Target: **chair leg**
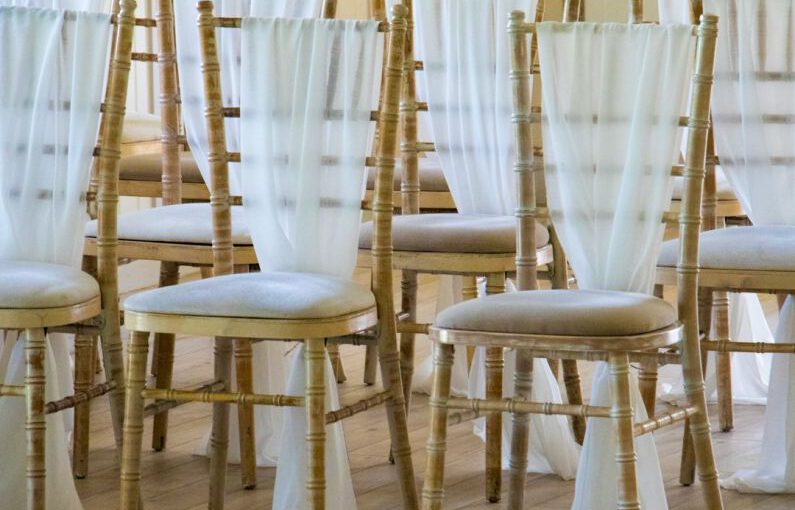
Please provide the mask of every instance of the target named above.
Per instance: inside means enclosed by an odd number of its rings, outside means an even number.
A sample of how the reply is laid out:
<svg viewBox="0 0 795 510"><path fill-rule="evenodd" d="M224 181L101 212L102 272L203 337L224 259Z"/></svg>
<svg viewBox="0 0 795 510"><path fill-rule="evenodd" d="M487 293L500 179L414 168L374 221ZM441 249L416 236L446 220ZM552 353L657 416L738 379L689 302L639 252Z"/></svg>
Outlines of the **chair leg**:
<svg viewBox="0 0 795 510"><path fill-rule="evenodd" d="M653 418L655 414L657 384L658 376L658 367L656 361L645 361L640 364L640 369L638 373L638 380L640 391L644 406L649 417Z"/></svg>
<svg viewBox="0 0 795 510"><path fill-rule="evenodd" d="M730 432L733 428L733 401L731 375L731 352L715 352L716 364L716 374L719 418L719 424L721 432ZM716 335L719 340L730 340L729 319L729 300L727 292L714 292L714 300Z"/></svg>
<svg viewBox="0 0 795 510"><path fill-rule="evenodd" d="M510 458L510 473L508 510L520 510L524 508L524 491L526 482L530 416L526 413L512 413L512 440ZM515 392L514 399L524 401L529 401L531 397L533 376L533 357L531 352L523 349L517 349L516 358L516 369L514 377Z"/></svg>
<svg viewBox="0 0 795 510"><path fill-rule="evenodd" d="M403 503L403 508L407 510L416 510L418 506L417 493L411 456L411 446L409 440L406 411L399 364L399 356L396 339L395 330L387 326L382 326L379 337L378 346L378 357L381 370L381 375L385 391L391 391L391 396L385 403L391 440L391 454L395 464Z"/></svg>
<svg viewBox="0 0 795 510"><path fill-rule="evenodd" d="M138 510L142 507L140 485L141 476L140 467L141 450L142 448L144 400L142 396L146 378L146 367L149 345L149 333L133 331L131 335L130 343L128 349L128 366L126 400L124 422L124 437L122 454L121 473L120 506L121 510Z"/></svg>
<svg viewBox="0 0 795 510"><path fill-rule="evenodd" d="M210 485L208 510L222 510L224 506L225 484L226 480L229 426L229 403L213 403L213 417L210 444ZM231 342L229 338L216 337L214 351L214 378L224 384L222 391L229 391L229 385L231 373Z"/></svg>
<svg viewBox="0 0 795 510"><path fill-rule="evenodd" d="M426 445L427 456L424 483L422 493L422 510L442 510L444 495L444 468L446 448L448 409L446 405L450 395L453 358L453 346L438 343L434 343L434 367L432 391L429 404L431 412L430 421L430 430Z"/></svg>
<svg viewBox="0 0 795 510"><path fill-rule="evenodd" d="M306 437L307 459L307 475L306 484L309 506L312 510L323 510L325 506L326 481L325 472L325 443L326 439L325 426L325 348L323 339L314 338L305 340L306 388L306 398L305 402L308 428Z"/></svg>
<svg viewBox="0 0 795 510"><path fill-rule="evenodd" d="M365 359L364 376L363 380L366 385L374 385L376 382L376 375L378 367L378 350L376 346L371 345L367 345L366 350Z"/></svg>
<svg viewBox="0 0 795 510"><path fill-rule="evenodd" d="M74 412L73 441L73 474L78 480L87 477L88 466L90 401L75 405ZM74 392L87 391L91 386L94 379L94 354L95 350L94 337L85 335L75 335Z"/></svg>
<svg viewBox="0 0 795 510"><path fill-rule="evenodd" d="M630 394L629 360L626 353L611 353L609 357L610 383L613 402L610 414L614 424L616 443L616 450L615 457L618 468L617 491L618 508L624 510L640 510L640 505L637 486L636 465L637 458L634 445L634 433L633 429L634 417Z"/></svg>
<svg viewBox="0 0 795 510"><path fill-rule="evenodd" d="M26 343L25 347L26 361L26 374L25 378L26 398L27 473L27 510L45 510L45 485L46 475L45 446L46 426L44 410L45 396L45 369L46 349L44 329L27 329L26 334Z"/></svg>
<svg viewBox="0 0 795 510"><path fill-rule="evenodd" d="M491 413L486 416L485 489L485 495L488 502L495 503L501 499L502 457L502 413ZM502 397L504 364L504 350L500 347L491 347L486 349L485 370L485 398L499 401ZM505 275L501 273L488 275L486 291L488 295L504 293L505 289Z"/></svg>
<svg viewBox="0 0 795 510"><path fill-rule="evenodd" d="M400 367L402 384L407 412L410 406L412 383L414 368L415 346L415 333L400 333ZM413 271L403 271L401 283L401 311L408 314L408 320L415 323L417 319L417 272Z"/></svg>
<svg viewBox="0 0 795 510"><path fill-rule="evenodd" d="M478 294L477 275L466 275L461 277L461 299L464 301L477 298ZM475 346L470 345L466 347L467 351L467 366L470 370L473 361L475 350Z"/></svg>
<svg viewBox="0 0 795 510"><path fill-rule="evenodd" d="M583 402L581 384L577 361L564 359L562 362L564 382L566 389L568 403L574 405L581 405ZM573 416L571 421L575 439L579 444L583 444L586 428L586 419L581 416Z"/></svg>
<svg viewBox="0 0 795 510"><path fill-rule="evenodd" d="M256 447L253 405L240 403L237 406L239 433L239 440L241 475L241 482L244 489L254 489L257 485L256 462ZM251 340L245 339L235 339L234 356L236 368L236 380L238 392L243 393L254 393L253 387L252 344Z"/></svg>
<svg viewBox="0 0 795 510"><path fill-rule="evenodd" d="M344 383L347 379L339 352L339 345L335 344L328 344L327 350L334 374L336 382L340 384Z"/></svg>
<svg viewBox="0 0 795 510"><path fill-rule="evenodd" d="M166 389L171 387L173 375L174 356L175 344L175 335L171 334L155 333L154 338L152 366L155 377L155 387L158 389ZM168 423L168 411L164 411L153 416L152 442L151 446L154 451L163 451L166 447Z"/></svg>

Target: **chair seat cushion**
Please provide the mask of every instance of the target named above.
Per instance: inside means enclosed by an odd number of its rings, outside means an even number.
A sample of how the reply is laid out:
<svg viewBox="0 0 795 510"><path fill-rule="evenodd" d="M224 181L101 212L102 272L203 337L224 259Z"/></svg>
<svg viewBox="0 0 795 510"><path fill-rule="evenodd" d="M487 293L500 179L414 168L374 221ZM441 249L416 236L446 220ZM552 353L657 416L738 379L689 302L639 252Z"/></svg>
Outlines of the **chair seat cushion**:
<svg viewBox="0 0 795 510"><path fill-rule="evenodd" d="M238 274L216 277L139 293L128 298L124 304L124 309L131 312L186 315L193 316L288 320L293 319L329 319L367 310L375 307L375 300L371 291L348 280L319 274L307 273L271 272Z"/></svg>
<svg viewBox="0 0 795 510"><path fill-rule="evenodd" d="M716 170L716 196L718 200L736 200L736 196L733 191L722 169L718 167ZM674 177L673 193L672 198L676 200L681 200L684 189L684 178L680 176Z"/></svg>
<svg viewBox="0 0 795 510"><path fill-rule="evenodd" d="M118 236L119 240L189 244L203 244L210 245L212 241L212 220L210 204L205 203L195 203L149 208L120 215L118 219ZM252 242L245 222L242 206L232 206L232 240L234 245L250 246ZM97 220L88 223L85 232L87 237L97 237Z"/></svg>
<svg viewBox="0 0 795 510"><path fill-rule="evenodd" d="M644 294L614 291L580 290L538 290L498 294L465 301L444 310L436 318L435 327L442 329L491 332L495 333L601 337L637 335L663 329L676 323L677 313L673 306L661 299Z"/></svg>
<svg viewBox="0 0 795 510"><path fill-rule="evenodd" d="M424 192L449 192L449 188L442 170L437 161L427 158L420 158L419 165L420 190ZM368 168L367 185L367 190L374 190L377 171L375 167ZM395 191L400 191L401 183L401 168L396 168L393 185Z"/></svg>
<svg viewBox="0 0 795 510"><path fill-rule="evenodd" d="M153 154L143 154L122 158L120 162L119 175L120 180L129 180L155 182L161 181L162 175L162 168L161 155L157 153ZM204 182L198 167L191 153L189 152L180 152L182 182L187 183L202 183Z"/></svg>
<svg viewBox="0 0 795 510"><path fill-rule="evenodd" d="M126 112L122 132L121 143L124 144L146 142L159 141L162 135L161 120L159 115L140 112Z"/></svg>
<svg viewBox="0 0 795 510"><path fill-rule="evenodd" d="M707 269L768 270L775 271L795 271L795 226L751 226L749 227L732 227L703 232L700 237L699 254L700 267ZM677 264L679 244L677 239L664 242L658 262L658 266L673 267Z"/></svg>
<svg viewBox="0 0 795 510"><path fill-rule="evenodd" d="M446 253L514 253L516 244L516 218L512 216L494 216L466 215L454 213L399 215L393 216L393 245L395 251L431 252ZM361 249L371 249L372 237L372 222L366 222L360 230L359 245ZM549 234L547 228L537 223L536 228L536 246L540 248L549 244Z"/></svg>
<svg viewBox="0 0 795 510"><path fill-rule="evenodd" d="M99 285L93 277L76 268L64 265L22 261L0 261L0 308L9 309L42 309L67 307L85 303L99 297Z"/></svg>

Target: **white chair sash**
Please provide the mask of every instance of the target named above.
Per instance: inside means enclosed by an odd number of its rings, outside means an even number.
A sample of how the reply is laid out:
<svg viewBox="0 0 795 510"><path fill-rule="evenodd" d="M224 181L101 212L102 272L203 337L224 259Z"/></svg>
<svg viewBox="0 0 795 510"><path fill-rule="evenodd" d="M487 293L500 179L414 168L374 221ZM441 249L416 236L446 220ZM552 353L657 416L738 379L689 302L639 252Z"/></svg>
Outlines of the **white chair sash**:
<svg viewBox="0 0 795 510"><path fill-rule="evenodd" d="M380 75L377 21L353 21L245 18L242 32L241 137L243 200L247 219L262 271L314 272L351 279L355 265L365 177L364 164L370 146L371 114L379 100L374 78ZM282 442L290 455L279 456L273 508L288 509L305 508L306 450L304 444L306 418L304 409L287 409ZM328 426L326 447L327 507L356 508L342 427L339 423ZM303 346L296 351L285 393L304 395ZM337 408L336 382L327 360L326 367L326 407Z"/></svg>
<svg viewBox="0 0 795 510"><path fill-rule="evenodd" d="M101 77L105 75L111 24L107 14L24 8L25 5L88 8L97 7L96 2L22 1L0 0L0 81L4 85L0 98L0 260L25 260L77 266L81 261L84 227L87 220L85 197L98 129L103 87ZM0 479L0 491L4 496L3 507L12 510L25 509L25 461L24 398L0 398L0 429L6 431L6 438L0 445L0 457L7 460ZM47 417L47 506L73 510L82 508L73 483L65 426L71 413ZM46 367L46 398L55 400L71 390L67 345L62 339L48 344ZM24 339L14 346L4 379L6 384L21 384L25 375ZM12 342L16 335L5 332L5 342Z"/></svg>
<svg viewBox="0 0 795 510"><path fill-rule="evenodd" d="M662 217L671 199L671 166L677 161L678 119L684 109L691 58L692 39L690 26L613 25L544 23L537 25L543 92L545 170L549 208L565 251L576 274L579 288L651 293L663 230ZM617 467L614 460L615 440L611 421L592 417L589 421L577 476L574 509L616 508ZM662 479L652 435L636 439L638 484L642 507L649 509L667 509ZM595 376L591 401L592 405L610 405L609 381L605 363L598 366ZM633 400L637 418L646 419L637 386L633 384Z"/></svg>

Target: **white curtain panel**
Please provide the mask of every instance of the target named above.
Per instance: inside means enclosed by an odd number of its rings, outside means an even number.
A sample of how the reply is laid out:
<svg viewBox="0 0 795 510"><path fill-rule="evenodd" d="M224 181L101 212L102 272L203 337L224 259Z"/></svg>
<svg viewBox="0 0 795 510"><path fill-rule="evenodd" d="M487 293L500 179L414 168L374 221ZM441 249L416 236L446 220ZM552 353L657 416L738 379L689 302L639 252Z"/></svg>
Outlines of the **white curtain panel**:
<svg viewBox="0 0 795 510"><path fill-rule="evenodd" d="M63 11L6 6L26 3L0 1L0 81L4 87L0 102L0 260L23 260L78 266L82 252L82 232L87 219L85 197L98 128L110 29L109 15L82 12L66 15ZM24 399L0 398L0 429L6 431L6 438L0 445L0 458L8 460L0 478L0 493L4 494L3 509L25 509L25 460ZM47 502L49 506L72 510L82 509L73 484L65 425L65 415L47 417ZM47 399L59 398L71 389L59 387L59 374L70 380L68 354L63 338L50 339L46 367ZM4 380L6 384L22 384L24 376L24 343L20 340L14 348ZM69 6L67 2L55 2L56 6ZM75 7L91 7L86 2Z"/></svg>
<svg viewBox="0 0 795 510"><path fill-rule="evenodd" d="M365 178L364 162L368 154L371 128L370 113L377 106L378 92L373 78L380 75L378 24L373 21L353 21L245 18L242 33L241 136L243 199L247 219L262 271L313 272L350 280L355 266ZM273 508L286 509L305 508L304 492L306 456L304 441L306 426L305 409L286 409L282 447L291 454L279 456ZM331 508L356 508L341 422L327 427L326 456L327 506ZM285 393L301 395L304 391L303 345L296 350ZM339 408L334 377L327 361L326 378L326 408Z"/></svg>
<svg viewBox="0 0 795 510"><path fill-rule="evenodd" d="M704 6L706 11L720 15L722 28L719 33L715 83L712 102L716 148L727 176L754 225L791 225L795 236L795 203L792 199L792 192L795 188L795 167L792 163L795 152L795 131L792 124L766 121L765 116L773 114L787 116L795 115L795 82L790 81L795 69L795 62L789 49L795 41L795 33L789 21L793 14L793 3L786 0L749 1L743 0L708 0ZM795 356L780 355L773 358L761 459L756 469L739 471L723 482L724 486L746 492L795 492L795 396L791 390L795 375ZM781 312L775 341L789 343L795 341L795 307L790 296ZM784 80L774 79L780 73Z"/></svg>
<svg viewBox="0 0 795 510"><path fill-rule="evenodd" d="M765 404L767 400L769 373L773 355L767 354L741 353L731 353L732 385L732 395L734 403L747 404ZM730 295L730 338L737 341L773 342L773 334L767 322L758 295L749 293ZM690 23L690 0L659 0L658 4L661 23ZM660 388L664 390L663 398L678 398L681 394L681 371L675 366L665 366L660 371ZM708 399L715 401L718 395L714 391L715 375L714 353L709 353L708 367L705 381L708 391ZM744 199L742 204L747 212L748 203ZM738 196L743 195L732 185ZM722 173L722 168L718 167L715 171Z"/></svg>
<svg viewBox="0 0 795 510"><path fill-rule="evenodd" d="M671 199L671 166L677 161L678 119L684 109L691 58L692 39L690 26L612 25L543 23L537 26L543 90L543 110L548 120L544 125L545 171L550 212L581 288L652 293L655 267L663 232L662 216ZM578 469L574 509L615 508L617 471L614 459L615 439L611 420L592 418L588 420L586 437ZM652 435L636 438L638 484L642 506L647 509L667 509L662 477ZM610 405L609 375L603 362L596 369L591 398L592 405ZM632 384L636 419L647 418L636 384ZM592 123L595 115L601 122Z"/></svg>
<svg viewBox="0 0 795 510"><path fill-rule="evenodd" d="M208 150L207 132L204 114L204 101L203 78L201 67L201 49L197 24L198 14L195 1L181 0L174 2L177 45L178 68L183 105L182 113L189 144L205 182L210 183L210 169L207 158ZM301 18L319 17L323 0L215 0L215 15L222 16L292 17ZM224 105L235 106L240 105L240 30L226 29L217 31L219 55L221 62ZM227 142L230 151L239 151L239 119L226 119ZM230 168L230 186L232 194L241 195L240 173L239 166L232 164Z"/></svg>
<svg viewBox="0 0 795 510"><path fill-rule="evenodd" d="M204 91L201 67L201 48L197 24L198 14L195 1L179 0L174 2L178 67L182 99L182 115L190 147L205 182L210 183L210 168L207 158L209 150L204 112ZM215 0L216 16L300 17L316 17L320 15L322 0ZM223 101L226 106L240 106L241 33L235 29L221 29L216 32L221 63ZM284 364L287 346L281 343L262 342L253 346L253 363L255 367L267 367L254 372L254 391L262 393L282 393L286 375ZM254 409L256 428L256 457L258 466L274 466L279 454L283 409L255 405ZM231 413L230 432L229 463L240 463L238 413ZM225 120L228 150L238 152L240 140L240 119ZM239 196L242 190L239 164L230 164L230 192ZM209 454L209 430L195 451L200 455Z"/></svg>
<svg viewBox="0 0 795 510"><path fill-rule="evenodd" d="M420 87L427 95L432 134L442 168L459 212L465 214L512 215L515 207L515 178L512 166L515 158L510 81L509 41L505 27L511 10L534 12L535 0L435 0L415 3L416 48L425 65L423 72L418 73ZM531 419L531 440L528 455L528 472L554 473L567 480L574 476L578 449L566 417L533 415ZM550 402L563 402L559 387L545 359L534 362L534 385L538 399ZM477 348L468 382L453 380L453 387L467 386L471 397L481 396L485 383L485 353L483 348ZM418 367L415 377L418 383L428 385L430 362L426 359ZM458 349L453 372L459 376L465 372L466 360L464 349ZM510 415L506 413L503 420L503 442L509 446L512 433ZM512 381L514 353L507 351L504 380ZM533 435L536 429L562 430L560 435ZM475 433L483 437L484 419L475 421ZM503 447L503 467L508 468L510 448ZM510 397L514 392L510 384L503 396Z"/></svg>

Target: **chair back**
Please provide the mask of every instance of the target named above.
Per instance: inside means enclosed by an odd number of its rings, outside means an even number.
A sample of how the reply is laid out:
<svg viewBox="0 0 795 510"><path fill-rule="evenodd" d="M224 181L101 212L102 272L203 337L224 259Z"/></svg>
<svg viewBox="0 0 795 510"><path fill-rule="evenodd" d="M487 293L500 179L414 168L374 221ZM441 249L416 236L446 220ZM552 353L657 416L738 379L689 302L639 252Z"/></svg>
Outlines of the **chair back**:
<svg viewBox="0 0 795 510"><path fill-rule="evenodd" d="M651 293L664 222L677 219L666 211L671 198L671 175L684 174L685 194L679 217L682 246L679 263L680 319L689 327L694 325L700 202L702 192L711 80L714 58L717 18L705 15L699 28L693 64L690 26L525 23L523 13L513 13L510 26L513 37L514 118L519 156L516 163L519 190L517 271L521 288L536 288L533 218L549 216L555 225L581 287ZM538 52L543 87L543 110L533 107L529 75ZM532 172L544 169L546 176L549 210L537 209ZM688 127L688 146L685 166L678 165L678 127ZM543 121L544 156L533 151L532 125ZM686 105L687 78L692 65L694 69L688 117L680 116ZM641 63L653 60L661 64L652 69ZM532 44L528 47L527 34L532 33ZM536 53L536 38L541 40Z"/></svg>
<svg viewBox="0 0 795 510"><path fill-rule="evenodd" d="M201 63L201 46L197 21L196 1L177 1L174 5L176 18L177 58L182 101L182 113L188 143L205 183L211 187L211 172L207 157L209 152L208 135L204 115L205 104ZM336 12L336 1L309 0L226 0L216 4L214 13L220 17L266 17L311 18L320 17L323 12L333 17ZM225 30L217 35L219 57L222 67L221 84L224 95L223 102L228 105L240 105L241 68L241 30ZM239 119L227 116L225 123L227 142L230 150L239 151L240 136ZM234 196L240 196L242 192L238 165L233 165L230 176L230 190Z"/></svg>

